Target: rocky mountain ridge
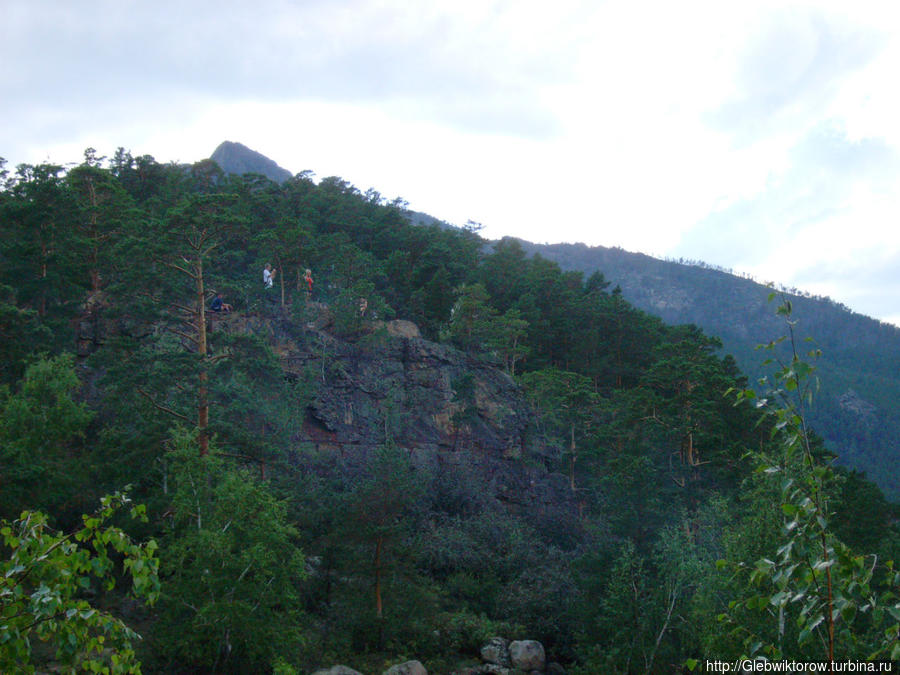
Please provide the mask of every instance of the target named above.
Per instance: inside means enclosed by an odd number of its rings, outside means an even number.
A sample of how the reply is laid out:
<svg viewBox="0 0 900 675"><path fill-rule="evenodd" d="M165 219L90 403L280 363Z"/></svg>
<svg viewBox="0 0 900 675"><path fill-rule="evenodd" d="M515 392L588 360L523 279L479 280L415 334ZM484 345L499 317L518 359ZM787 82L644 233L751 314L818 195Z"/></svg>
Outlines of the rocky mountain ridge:
<svg viewBox="0 0 900 675"><path fill-rule="evenodd" d="M291 178L292 174L287 170L280 167L277 163L261 154L239 143L224 140L215 150L210 157L225 173L239 175L249 173L260 174L275 182L280 183Z"/></svg>

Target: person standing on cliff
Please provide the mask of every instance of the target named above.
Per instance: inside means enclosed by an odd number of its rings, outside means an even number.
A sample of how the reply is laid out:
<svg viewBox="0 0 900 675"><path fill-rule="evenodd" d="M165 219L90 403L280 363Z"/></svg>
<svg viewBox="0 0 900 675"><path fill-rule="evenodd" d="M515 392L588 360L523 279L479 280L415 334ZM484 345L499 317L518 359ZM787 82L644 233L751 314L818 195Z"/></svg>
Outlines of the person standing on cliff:
<svg viewBox="0 0 900 675"><path fill-rule="evenodd" d="M308 301L311 297L313 288L313 279L311 273L311 271L308 267L305 271L304 279L307 284L307 288L306 295Z"/></svg>
<svg viewBox="0 0 900 675"><path fill-rule="evenodd" d="M270 263L266 263L263 272L263 281L265 289L272 288L273 284L274 277L277 270L272 268Z"/></svg>

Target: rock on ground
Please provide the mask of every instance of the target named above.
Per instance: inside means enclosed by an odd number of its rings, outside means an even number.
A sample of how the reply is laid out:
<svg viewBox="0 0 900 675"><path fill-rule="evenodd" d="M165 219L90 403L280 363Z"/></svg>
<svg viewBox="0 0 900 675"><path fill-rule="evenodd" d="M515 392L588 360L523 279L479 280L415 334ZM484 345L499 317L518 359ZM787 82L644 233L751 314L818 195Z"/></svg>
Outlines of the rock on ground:
<svg viewBox="0 0 900 675"><path fill-rule="evenodd" d="M384 671L383 675L427 675L427 671L421 662L417 660L413 660L395 665Z"/></svg>
<svg viewBox="0 0 900 675"><path fill-rule="evenodd" d="M509 646L510 659L513 667L525 671L544 671L546 664L545 652L543 646L540 642L533 640L525 640L521 641L513 641Z"/></svg>
<svg viewBox="0 0 900 675"><path fill-rule="evenodd" d="M326 669L321 669L314 672L313 675L362 675L360 672L343 665L336 665Z"/></svg>
<svg viewBox="0 0 900 675"><path fill-rule="evenodd" d="M480 653L482 660L490 664L495 664L500 666L509 667L511 664L509 652L509 641L501 637L493 637L481 648Z"/></svg>

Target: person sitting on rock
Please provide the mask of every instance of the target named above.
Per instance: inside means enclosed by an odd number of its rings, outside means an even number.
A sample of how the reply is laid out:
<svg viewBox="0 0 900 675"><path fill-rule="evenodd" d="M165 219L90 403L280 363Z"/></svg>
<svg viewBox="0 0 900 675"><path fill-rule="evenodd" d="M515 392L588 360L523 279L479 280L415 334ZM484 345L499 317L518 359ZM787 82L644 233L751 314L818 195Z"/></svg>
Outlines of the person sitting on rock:
<svg viewBox="0 0 900 675"><path fill-rule="evenodd" d="M225 303L223 297L222 293L217 292L215 297L212 301L210 306L210 310L214 312L222 312L226 313L232 311L232 305Z"/></svg>

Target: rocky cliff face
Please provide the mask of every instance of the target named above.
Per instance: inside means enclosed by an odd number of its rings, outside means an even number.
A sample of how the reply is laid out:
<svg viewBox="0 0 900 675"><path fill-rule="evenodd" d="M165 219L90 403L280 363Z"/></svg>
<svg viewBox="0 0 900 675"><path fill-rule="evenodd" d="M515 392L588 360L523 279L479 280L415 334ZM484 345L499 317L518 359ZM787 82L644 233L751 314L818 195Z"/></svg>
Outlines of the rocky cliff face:
<svg viewBox="0 0 900 675"><path fill-rule="evenodd" d="M570 495L565 477L547 469L553 459L531 433L532 411L514 380L493 365L469 356L453 348L422 339L409 321L367 326L364 334L342 339L328 331L319 319L302 325L287 318L235 315L213 318L213 331L261 336L277 354L287 377L303 379L312 395L306 409L296 411L303 420L295 439L296 448L348 465L360 465L379 446L389 441L408 451L415 463L434 470L444 465L464 465L485 480L498 500L523 507L549 505L569 510Z"/></svg>
<svg viewBox="0 0 900 675"><path fill-rule="evenodd" d="M346 471L364 465L372 452L389 441L408 452L415 463L433 472L448 466L462 467L497 499L513 507L547 509L560 513L576 513L566 477L551 471L556 456L532 434L533 413L515 381L492 363L473 357L451 347L422 339L415 325L407 321L369 322L353 337L339 337L330 329L331 319L326 306L315 305L309 321L300 322L274 311L265 314L239 313L209 317L208 330L235 335L254 335L264 340L278 356L286 377L302 380L310 396L305 409L297 411L299 431L292 440L297 457L313 455ZM87 357L119 332L139 339L155 330L153 326L136 321L104 320L101 311L88 310L76 327L77 355Z"/></svg>

